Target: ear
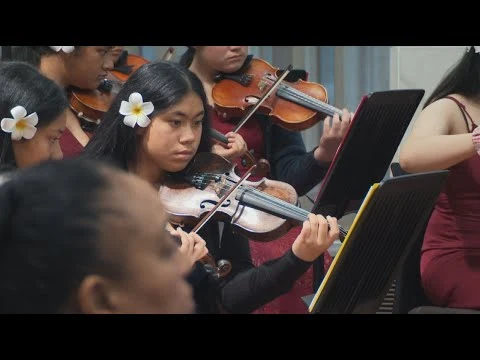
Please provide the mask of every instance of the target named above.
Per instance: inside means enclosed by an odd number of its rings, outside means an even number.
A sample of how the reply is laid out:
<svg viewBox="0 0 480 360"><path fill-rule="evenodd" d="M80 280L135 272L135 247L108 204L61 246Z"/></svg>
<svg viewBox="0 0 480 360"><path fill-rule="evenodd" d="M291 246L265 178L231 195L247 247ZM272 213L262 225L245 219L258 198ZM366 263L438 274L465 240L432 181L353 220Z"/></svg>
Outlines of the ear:
<svg viewBox="0 0 480 360"><path fill-rule="evenodd" d="M114 287L110 284L108 280L103 277L96 275L89 275L80 284L77 295L78 306L83 314L111 314L116 312L114 301L115 294Z"/></svg>

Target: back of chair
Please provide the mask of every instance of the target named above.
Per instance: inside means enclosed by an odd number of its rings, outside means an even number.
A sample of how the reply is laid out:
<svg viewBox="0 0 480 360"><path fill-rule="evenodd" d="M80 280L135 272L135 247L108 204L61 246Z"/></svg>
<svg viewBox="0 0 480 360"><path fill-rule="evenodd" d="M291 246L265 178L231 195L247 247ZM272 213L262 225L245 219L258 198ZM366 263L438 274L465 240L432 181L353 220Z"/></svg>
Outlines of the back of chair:
<svg viewBox="0 0 480 360"><path fill-rule="evenodd" d="M414 308L422 306L429 306L431 305L426 296L421 285L420 268L420 257L424 234L428 223L428 218L425 222L423 231L421 231L413 243L410 251L403 263L399 266L395 282L396 282L395 298L394 302L393 311L394 314L405 314ZM399 163L391 163L391 169L393 177L409 174L401 168Z"/></svg>
<svg viewBox="0 0 480 360"><path fill-rule="evenodd" d="M423 238L428 221L427 221L424 229L414 241L411 249L409 253L402 264L400 264L396 278L396 287L394 304L393 309L393 314L406 314L414 308L422 306L429 306L431 305L424 292L421 284L420 269L420 259L421 249L423 242Z"/></svg>

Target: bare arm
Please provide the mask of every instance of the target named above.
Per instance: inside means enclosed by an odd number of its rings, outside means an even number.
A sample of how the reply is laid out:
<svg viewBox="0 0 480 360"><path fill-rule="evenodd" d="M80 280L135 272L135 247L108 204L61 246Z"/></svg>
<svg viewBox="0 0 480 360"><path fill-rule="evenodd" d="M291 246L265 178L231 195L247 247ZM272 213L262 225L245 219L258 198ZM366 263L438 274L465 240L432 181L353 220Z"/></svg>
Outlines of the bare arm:
<svg viewBox="0 0 480 360"><path fill-rule="evenodd" d="M401 168L410 173L446 169L477 154L476 153L472 141L471 133L455 133L455 129L465 129L464 119L461 112L457 105L452 101L447 99L442 99L431 104L421 112L415 124L409 137L400 149L399 159Z"/></svg>

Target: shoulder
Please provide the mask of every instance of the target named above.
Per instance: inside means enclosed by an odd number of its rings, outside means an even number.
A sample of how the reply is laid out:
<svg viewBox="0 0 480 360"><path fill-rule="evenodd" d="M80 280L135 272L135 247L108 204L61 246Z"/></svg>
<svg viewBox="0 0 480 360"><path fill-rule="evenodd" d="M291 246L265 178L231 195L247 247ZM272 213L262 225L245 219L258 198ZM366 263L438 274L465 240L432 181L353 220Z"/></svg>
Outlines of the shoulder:
<svg viewBox="0 0 480 360"><path fill-rule="evenodd" d="M459 107L459 104L453 100L448 98L441 98L431 103L422 110L418 116L417 123L422 124L435 124L436 127L441 127L446 135L449 130L453 129L458 122L464 122L462 113ZM462 104L464 104L464 98L456 94L452 94L451 97L458 100Z"/></svg>

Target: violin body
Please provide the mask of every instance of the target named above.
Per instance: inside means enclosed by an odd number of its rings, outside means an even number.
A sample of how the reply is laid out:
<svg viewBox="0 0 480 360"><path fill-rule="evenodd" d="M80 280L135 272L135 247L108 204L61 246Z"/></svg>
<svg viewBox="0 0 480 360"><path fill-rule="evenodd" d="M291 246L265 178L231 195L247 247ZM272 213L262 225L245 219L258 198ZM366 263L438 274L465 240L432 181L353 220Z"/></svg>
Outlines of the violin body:
<svg viewBox="0 0 480 360"><path fill-rule="evenodd" d="M166 181L159 191L159 195L165 209L170 216L170 222L179 226L194 226L216 205L218 201L227 191L230 185L236 182L239 178L230 162L217 154L198 154L196 158L198 168L191 171L192 176L189 181ZM235 231L253 240L264 242L272 241L286 233L294 224L288 219L282 218L268 212L243 203L244 198L253 194L255 199L260 192L262 196L267 195L295 205L298 201L298 196L294 188L290 184L264 178L256 182L245 181L240 189L221 205L214 217L218 220L232 223Z"/></svg>
<svg viewBox="0 0 480 360"><path fill-rule="evenodd" d="M109 91L103 91L99 89L91 90L74 89L74 90L69 91L68 96L70 107L83 122L83 124L86 128L90 123L94 127L99 124L104 115L107 111L112 103L117 92Z"/></svg>
<svg viewBox="0 0 480 360"><path fill-rule="evenodd" d="M70 90L68 95L70 106L80 120L82 128L86 131L93 132L95 126L99 124L104 115L108 110L118 92L130 75L142 65L148 63L148 60L133 54L128 54L125 66L131 66L132 71L129 75L115 70L111 70L100 87L94 90L86 90L74 88Z"/></svg>
<svg viewBox="0 0 480 360"><path fill-rule="evenodd" d="M123 83L124 82L128 79L131 74L143 65L149 62L148 60L140 56L133 54L128 54L125 64L122 65L131 67L131 72L130 74L126 74L119 71L113 70L110 71L110 74L116 78L118 80Z"/></svg>
<svg viewBox="0 0 480 360"><path fill-rule="evenodd" d="M298 131L308 129L316 124L327 116L339 111L328 104L328 97L327 90L323 85L298 79L295 83L284 81L260 106L257 111L270 116L275 123L290 131ZM253 58L248 66L236 73L220 75L212 90L212 95L216 109L224 118L235 117L242 117L268 91L271 86L279 77L280 70L261 59Z"/></svg>

